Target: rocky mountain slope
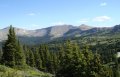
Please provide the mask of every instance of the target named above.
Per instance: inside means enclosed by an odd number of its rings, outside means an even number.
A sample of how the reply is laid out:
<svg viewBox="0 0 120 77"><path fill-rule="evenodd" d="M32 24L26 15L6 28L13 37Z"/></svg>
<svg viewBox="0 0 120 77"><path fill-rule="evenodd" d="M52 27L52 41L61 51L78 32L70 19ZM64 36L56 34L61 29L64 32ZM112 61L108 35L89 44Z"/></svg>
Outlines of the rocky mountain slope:
<svg viewBox="0 0 120 77"><path fill-rule="evenodd" d="M113 27L94 27L88 26L84 24L83 24L79 26L67 25L58 25L46 28L33 30L28 30L17 28L15 26L15 30L16 34L21 42L22 42L26 44L37 44L50 41L55 39L58 38L65 38L70 37L68 38L73 37L78 37L86 35L94 34L102 32L103 34L103 32L107 33L120 32L120 25L117 25ZM0 42L1 42L7 39L7 35L9 28L10 27L6 27L8 28L0 29Z"/></svg>

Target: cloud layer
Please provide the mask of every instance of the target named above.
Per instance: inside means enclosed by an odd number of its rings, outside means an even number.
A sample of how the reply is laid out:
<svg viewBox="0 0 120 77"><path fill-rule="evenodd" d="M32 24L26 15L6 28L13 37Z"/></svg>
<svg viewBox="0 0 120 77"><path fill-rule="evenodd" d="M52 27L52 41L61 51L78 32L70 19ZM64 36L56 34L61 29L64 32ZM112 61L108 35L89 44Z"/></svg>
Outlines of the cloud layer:
<svg viewBox="0 0 120 77"><path fill-rule="evenodd" d="M94 22L106 22L111 20L111 17L107 16L96 16L98 17L89 18L85 19L87 18L81 19L78 21L77 22L77 23L81 23Z"/></svg>
<svg viewBox="0 0 120 77"><path fill-rule="evenodd" d="M101 6L106 6L107 4L108 3L104 2L99 5Z"/></svg>
<svg viewBox="0 0 120 77"><path fill-rule="evenodd" d="M102 22L108 21L111 20L111 17L105 16L100 16L93 18L93 21Z"/></svg>

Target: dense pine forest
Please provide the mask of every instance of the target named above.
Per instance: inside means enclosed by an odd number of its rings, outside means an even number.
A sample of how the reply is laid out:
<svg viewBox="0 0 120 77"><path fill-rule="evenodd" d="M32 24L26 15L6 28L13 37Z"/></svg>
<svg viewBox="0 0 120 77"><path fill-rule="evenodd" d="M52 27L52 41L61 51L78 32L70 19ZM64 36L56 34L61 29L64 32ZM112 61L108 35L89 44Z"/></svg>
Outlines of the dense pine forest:
<svg viewBox="0 0 120 77"><path fill-rule="evenodd" d="M120 50L120 43L119 39L116 39L114 42L110 40L105 40L108 42L104 43L100 43L102 42L97 40L95 44L91 44L90 45L91 41L84 43L79 43L76 41L74 41L75 39L84 40L79 38L65 40L61 42L54 41L54 42L47 43L38 45L31 46L23 44L22 44L16 36L16 34L13 27L11 25L10 27L8 37L8 38L3 44L2 42L2 47L0 50L0 77L120 77L120 58L116 56L118 55L117 54ZM19 71L23 71L25 72L21 74L12 72L12 73L5 71L5 69L10 69L9 71L13 70ZM26 73L30 74L31 75L26 75ZM28 72L31 71L32 69L32 72ZM27 69L27 73L26 71ZM37 71L37 75L36 73Z"/></svg>

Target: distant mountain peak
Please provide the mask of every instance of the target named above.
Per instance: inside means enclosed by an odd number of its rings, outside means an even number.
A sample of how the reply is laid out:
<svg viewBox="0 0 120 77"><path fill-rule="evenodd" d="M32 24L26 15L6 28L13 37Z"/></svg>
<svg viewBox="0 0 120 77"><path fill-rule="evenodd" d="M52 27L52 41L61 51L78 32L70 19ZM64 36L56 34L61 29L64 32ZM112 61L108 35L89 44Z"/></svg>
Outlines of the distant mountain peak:
<svg viewBox="0 0 120 77"><path fill-rule="evenodd" d="M55 25L50 27L73 27L73 25L65 24L61 25Z"/></svg>
<svg viewBox="0 0 120 77"><path fill-rule="evenodd" d="M10 27L11 26L6 26L8 27L3 28L3 30L9 29Z"/></svg>
<svg viewBox="0 0 120 77"><path fill-rule="evenodd" d="M27 44L32 43L30 44L39 43L37 44L45 42L50 41L57 38L68 38L78 36L82 36L96 33L101 32L111 32L109 31L114 32L120 32L120 25L115 25L117 26L106 28L108 27L104 28L106 27L99 27L101 28L97 27L92 27L85 24L81 24L80 26L68 25L57 25L45 28L32 30L28 30L15 27L14 26L17 37L18 35L19 40L23 42L24 43L29 43ZM9 31L9 26L3 29L0 29L0 42L1 42L7 39L8 29Z"/></svg>
<svg viewBox="0 0 120 77"><path fill-rule="evenodd" d="M82 24L78 27L82 30L88 30L94 28L85 24Z"/></svg>

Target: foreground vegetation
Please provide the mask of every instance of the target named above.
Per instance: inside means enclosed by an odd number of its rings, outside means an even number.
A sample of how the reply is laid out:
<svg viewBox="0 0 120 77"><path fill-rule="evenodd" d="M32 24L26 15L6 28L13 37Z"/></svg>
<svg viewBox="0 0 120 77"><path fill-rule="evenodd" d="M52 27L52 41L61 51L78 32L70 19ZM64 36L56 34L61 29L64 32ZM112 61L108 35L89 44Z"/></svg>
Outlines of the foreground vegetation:
<svg viewBox="0 0 120 77"><path fill-rule="evenodd" d="M35 46L31 46L21 45L19 41L17 39L15 35L14 28L13 29L11 25L8 36L8 40L4 43L1 51L0 52L0 64L1 62L0 69L0 75L4 77L28 77L51 77L52 75L56 77L120 77L120 58L117 58L116 56L120 49L120 41L109 42L109 41L105 43L100 43L103 41L99 41L94 44L90 44L91 41L86 40L87 42L82 43L76 42L73 40L68 40L62 43L47 44L43 44ZM48 72L50 73L52 74L48 74ZM94 40L93 38L92 42ZM42 71L44 72L39 72Z"/></svg>
<svg viewBox="0 0 120 77"><path fill-rule="evenodd" d="M51 74L42 72L34 68L29 67L22 69L24 68L20 69L22 68L18 69L13 68L15 69L1 65L0 66L0 77L52 77L52 75Z"/></svg>

